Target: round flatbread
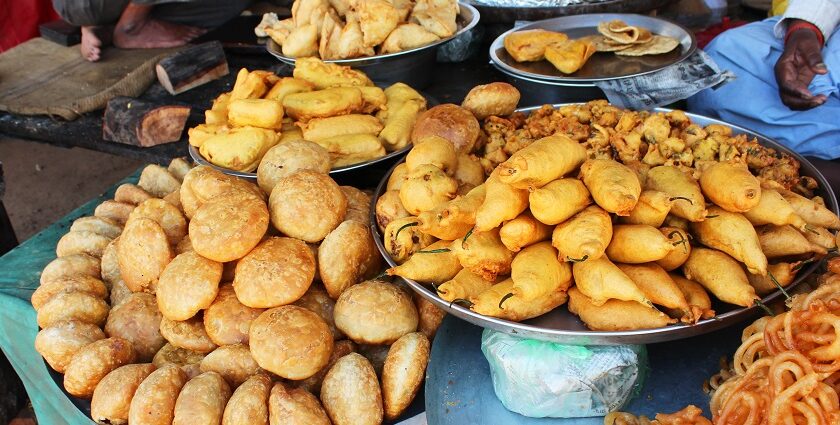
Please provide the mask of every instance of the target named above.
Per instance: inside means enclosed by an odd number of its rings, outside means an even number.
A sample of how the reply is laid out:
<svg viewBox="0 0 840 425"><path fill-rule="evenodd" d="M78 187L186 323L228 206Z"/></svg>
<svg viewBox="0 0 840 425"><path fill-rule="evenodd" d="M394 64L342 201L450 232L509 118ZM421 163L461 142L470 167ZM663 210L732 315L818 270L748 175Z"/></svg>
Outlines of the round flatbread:
<svg viewBox="0 0 840 425"><path fill-rule="evenodd" d="M669 52L676 48L680 44L678 40L674 38L665 36L656 35L647 43L634 45L631 47L615 52L617 55L628 56L640 56L661 54Z"/></svg>

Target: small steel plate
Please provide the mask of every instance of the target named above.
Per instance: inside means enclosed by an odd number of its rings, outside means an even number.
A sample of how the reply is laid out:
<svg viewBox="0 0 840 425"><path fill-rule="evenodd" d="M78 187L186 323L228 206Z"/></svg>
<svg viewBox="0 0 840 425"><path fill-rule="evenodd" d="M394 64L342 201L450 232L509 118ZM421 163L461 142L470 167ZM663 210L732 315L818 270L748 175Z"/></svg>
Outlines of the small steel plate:
<svg viewBox="0 0 840 425"><path fill-rule="evenodd" d="M481 315L459 305L450 303L442 299L428 287L411 279L402 279L418 294L454 316L479 326L523 337L574 345L596 345L643 344L670 341L699 335L727 327L752 317L758 307L744 308L722 303L713 303L717 316L711 319L705 319L694 325L677 324L659 328L628 331L591 331L563 305L544 315L522 322L514 322ZM734 134L746 134L757 139L760 144L790 154L801 163L800 174L814 178L819 184L819 192L832 212L838 213L837 198L826 179L807 159L765 136L726 122L686 112L694 123L704 126L711 124L722 124L731 127ZM381 254L392 268L397 265L384 248L381 233L376 225L375 206L378 199L384 192L393 167L379 184L372 198L370 225L375 242ZM815 271L821 263L817 261L801 271L796 280L787 288L792 288L802 282L804 278ZM782 295L779 290L761 299L764 303L768 303ZM538 109L538 107L518 109L524 113ZM667 112L671 109L657 108L656 112ZM556 104L555 108L570 104Z"/></svg>
<svg viewBox="0 0 840 425"><path fill-rule="evenodd" d="M566 16L536 22L507 31L494 40L489 51L491 62L502 71L515 76L557 83L592 83L599 81L638 76L658 71L686 59L696 51L696 41L692 32L677 24L661 18L631 14L588 14L575 16ZM573 39L585 36L598 34L597 27L600 22L613 20L620 19L630 25L643 27L655 34L669 36L677 39L681 44L673 51L663 54L634 57L617 55L612 52L598 52L593 55L580 70L572 74L563 74L546 60L535 62L517 62L508 54L503 45L505 37L513 32L534 29L542 29L563 32Z"/></svg>

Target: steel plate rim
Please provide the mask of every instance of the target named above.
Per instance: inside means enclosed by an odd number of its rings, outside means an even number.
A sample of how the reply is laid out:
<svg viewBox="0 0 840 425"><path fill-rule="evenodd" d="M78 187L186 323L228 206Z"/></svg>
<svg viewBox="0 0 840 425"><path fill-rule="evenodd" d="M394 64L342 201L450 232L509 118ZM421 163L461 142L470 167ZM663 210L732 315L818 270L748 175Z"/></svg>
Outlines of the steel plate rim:
<svg viewBox="0 0 840 425"><path fill-rule="evenodd" d="M453 40L459 36L475 27L478 23L480 19L480 13L473 5L463 2L458 2L459 8L459 16L467 15L469 21L461 28L452 35L429 44L415 48L398 52L359 58L322 60L326 63L333 63L346 66L357 67L377 64L401 57L419 53L425 50L437 48ZM296 59L284 55L279 51L277 43L270 38L265 47L267 52L287 65L294 66L296 62Z"/></svg>
<svg viewBox="0 0 840 425"><path fill-rule="evenodd" d="M636 14L604 13L602 14L589 14L564 16L533 22L523 26L510 29L496 38L491 44L489 51L489 55L493 64L506 70L509 74L520 78L526 76L541 83L552 82L561 82L594 83L600 81L609 81L619 79L636 77L650 74L680 63L689 58L698 49L695 34L679 24L668 19ZM691 42L687 51L671 64L650 70L623 76L595 78L554 77L517 70L501 60L495 52L503 45L504 38L512 32L532 29L545 22L557 20L570 20L588 16L601 16L607 18L614 18L630 16L661 21L680 29L688 36Z"/></svg>
<svg viewBox="0 0 840 425"><path fill-rule="evenodd" d="M702 320L695 325L676 324L658 328L627 331L585 331L552 329L481 315L459 305L449 303L433 293L422 284L411 279L398 277L415 292L438 307L460 319L481 327L532 338L574 345L604 345L657 343L686 338L712 332L745 320L759 311L757 306L742 307L717 315L713 318ZM788 153L806 166L820 184L827 206L836 214L840 208L836 197L829 183L819 170L801 155L760 133L714 118L692 113L684 113L693 120L699 119L707 124L721 124L730 126L735 134L744 133L758 139L760 144ZM397 166L404 163L404 159L392 166L379 183L371 199L371 211L369 217L370 231L379 252L391 268L398 265L386 251L376 220L375 205L383 193L389 178ZM789 290L799 285L823 263L824 258L801 270L795 281L784 289ZM779 289L762 298L762 302L769 303L783 295ZM543 106L521 107L516 112L531 112ZM550 105L555 108L583 104L578 102ZM668 112L674 110L667 108L654 108L654 112Z"/></svg>

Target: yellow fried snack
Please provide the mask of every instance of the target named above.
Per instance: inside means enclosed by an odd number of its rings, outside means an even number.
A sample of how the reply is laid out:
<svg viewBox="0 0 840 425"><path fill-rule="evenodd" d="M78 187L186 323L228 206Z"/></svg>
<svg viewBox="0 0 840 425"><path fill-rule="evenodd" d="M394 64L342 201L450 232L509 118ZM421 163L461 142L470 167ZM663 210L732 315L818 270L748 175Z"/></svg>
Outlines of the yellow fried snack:
<svg viewBox="0 0 840 425"><path fill-rule="evenodd" d="M112 220L120 225L124 225L130 213L135 207L135 205L123 202L119 202L111 200L106 200L94 209L94 216L106 218Z"/></svg>
<svg viewBox="0 0 840 425"><path fill-rule="evenodd" d="M412 129L417 118L420 113L425 110L425 99L422 100L411 99L398 103L389 101L386 105L389 109L383 130L382 130L379 135L387 151L394 151L404 148L409 142ZM392 106L388 106L394 103L396 103Z"/></svg>
<svg viewBox="0 0 840 425"><path fill-rule="evenodd" d="M790 224L801 230L805 230L806 222L798 215L790 204L777 190L769 188L762 188L759 203L754 207L742 214L755 226L770 224L781 226Z"/></svg>
<svg viewBox="0 0 840 425"><path fill-rule="evenodd" d="M682 267L685 277L697 282L722 301L744 307L751 307L757 298L754 288L750 285L746 274L738 262L725 253L712 249L697 247L692 250L690 257Z"/></svg>
<svg viewBox="0 0 840 425"><path fill-rule="evenodd" d="M278 139L277 133L271 130L254 127L237 127L226 133L214 135L203 142L199 150L200 154L211 163L215 165L237 171L250 172L257 168L259 162L267 151L277 143Z"/></svg>
<svg viewBox="0 0 840 425"><path fill-rule="evenodd" d="M395 53L424 46L440 39L437 35L427 30L421 25L414 23L404 23L398 25L387 37L382 43L380 47L380 54Z"/></svg>
<svg viewBox="0 0 840 425"><path fill-rule="evenodd" d="M320 398L333 424L338 425L345 425L357 423L374 424L382 423L383 417L383 404L380 386L375 370L369 361L359 353L350 353L337 361L324 378L321 389Z"/></svg>
<svg viewBox="0 0 840 425"><path fill-rule="evenodd" d="M589 259L585 261L574 263L572 267L576 287L596 305L603 305L607 300L614 299L626 301L634 301L649 305L650 302L642 291L629 276L607 258L603 257L596 259Z"/></svg>
<svg viewBox="0 0 840 425"><path fill-rule="evenodd" d="M455 198L458 185L456 180L446 175L444 171L432 164L425 164L409 172L408 177L403 183L400 189L400 199L406 210L413 215L417 215L424 211L432 210L442 204Z"/></svg>
<svg viewBox="0 0 840 425"><path fill-rule="evenodd" d="M413 298L417 308L419 317L418 328L418 332L423 333L428 339L433 339L436 332L442 323L447 314L446 311L438 307L430 300L421 296L417 296Z"/></svg>
<svg viewBox="0 0 840 425"><path fill-rule="evenodd" d="M314 283L304 295L294 303L294 305L305 308L319 315L327 324L335 341L346 338L342 331L336 328L333 311L334 312L335 301L329 295L325 288L320 284ZM339 348L336 344L334 352Z"/></svg>
<svg viewBox="0 0 840 425"><path fill-rule="evenodd" d="M462 184L470 184L477 186L483 184L486 178L484 171L484 169L479 161L474 156L463 154L458 154L457 161L457 166L455 170L454 177Z"/></svg>
<svg viewBox="0 0 840 425"><path fill-rule="evenodd" d="M589 206L568 220L558 225L552 233L552 244L558 251L560 260L571 262L585 261L602 257L613 236L613 232L610 215L598 206Z"/></svg>
<svg viewBox="0 0 840 425"><path fill-rule="evenodd" d="M278 382L272 387L268 403L270 423L295 425L299 424L326 425L331 425L329 418L317 398L307 390L303 388L288 388L282 383Z"/></svg>
<svg viewBox="0 0 840 425"><path fill-rule="evenodd" d="M56 372L63 373L74 355L80 350L91 343L105 338L105 334L97 325L73 320L55 322L52 326L42 329L36 336L34 345L36 350Z"/></svg>
<svg viewBox="0 0 840 425"><path fill-rule="evenodd" d="M229 94L223 94L218 97L214 103L213 108L217 110L222 109L226 109L229 100L256 98L262 97L265 93L267 89L267 82L266 75L258 72L250 72L243 67L238 73L233 88Z"/></svg>
<svg viewBox="0 0 840 425"><path fill-rule="evenodd" d="M437 105L419 115L412 130L411 137L412 144L430 136L438 136L450 141L458 153L470 153L476 145L481 131L478 120L467 110L457 105L449 103Z"/></svg>
<svg viewBox="0 0 840 425"><path fill-rule="evenodd" d="M596 48L591 42L584 40L565 40L567 41L546 46L544 55L546 60L550 62L556 69L565 74L571 74L577 71L584 66L588 59L596 52Z"/></svg>
<svg viewBox="0 0 840 425"><path fill-rule="evenodd" d="M221 346L205 356L200 363L200 370L202 373L212 371L221 375L227 382L233 388L237 387L247 380L252 376L263 373L263 371L252 356L248 346L241 344Z"/></svg>
<svg viewBox="0 0 840 425"><path fill-rule="evenodd" d="M166 341L162 336L159 330L162 316L158 310L155 301L155 296L145 293L133 293L118 305L113 307L109 313L107 321L103 329L110 337L120 337L130 342L134 348L137 360L141 362L151 361L156 352L165 345Z"/></svg>
<svg viewBox="0 0 840 425"><path fill-rule="evenodd" d="M694 222L703 221L707 214L705 208L705 201L699 185L693 178L675 166L659 166L651 169L648 173L644 189L663 192L671 196L672 204L669 213L681 218Z"/></svg>
<svg viewBox="0 0 840 425"><path fill-rule="evenodd" d="M331 116L324 118L314 118L304 123L296 124L300 127L304 139L313 142L318 142L341 136L346 136L356 134L370 134L375 136L379 134L383 127L382 123L375 117L370 115L356 114L349 114L347 115Z"/></svg>
<svg viewBox="0 0 840 425"><path fill-rule="evenodd" d="M246 306L237 299L235 291L232 285L226 284L220 287L216 298L203 314L203 327L208 339L214 344L219 346L237 344L248 344L248 331L252 323L264 310Z"/></svg>
<svg viewBox="0 0 840 425"><path fill-rule="evenodd" d="M172 425L205 424L220 424L225 407L231 394L231 388L218 373L210 371L201 374L189 380L183 387L176 401Z"/></svg>
<svg viewBox="0 0 840 425"><path fill-rule="evenodd" d="M466 269L462 269L451 279L437 286L437 294L443 299L450 302L457 300L468 300L477 296L494 285L495 281L488 281Z"/></svg>
<svg viewBox="0 0 840 425"><path fill-rule="evenodd" d="M703 170L699 181L704 195L711 201L727 211L736 212L746 212L760 204L761 194L760 180L751 174L745 163L734 163L714 162Z"/></svg>
<svg viewBox="0 0 840 425"><path fill-rule="evenodd" d="M589 329L599 331L621 331L643 329L650 329L664 327L676 321L651 306L633 301L624 301L612 299L600 305L595 304L577 288L570 288L569 293L569 310L580 317L583 322Z"/></svg>
<svg viewBox="0 0 840 425"><path fill-rule="evenodd" d="M300 139L279 143L267 151L260 163L257 170L257 181L259 186L265 193L270 194L272 190L279 180L298 171L307 170L328 174L330 170L330 157L329 152L318 144Z"/></svg>
<svg viewBox="0 0 840 425"><path fill-rule="evenodd" d="M438 136L430 136L419 140L409 152L405 162L409 172L414 170L423 165L428 164L434 165L442 170L448 175L453 175L458 165L458 158L454 146L447 140Z"/></svg>
<svg viewBox="0 0 840 425"><path fill-rule="evenodd" d="M426 367L429 360L431 343L424 334L417 332L405 335L392 344L385 361L382 372L382 387L385 415L388 420L395 420L411 403L424 380Z"/></svg>
<svg viewBox="0 0 840 425"><path fill-rule="evenodd" d="M780 194L785 198L797 214L809 224L830 229L840 229L840 218L824 206L820 204L793 192L785 190L779 190Z"/></svg>
<svg viewBox="0 0 840 425"><path fill-rule="evenodd" d="M160 334L173 346L201 353L207 353L212 351L218 347L209 338L203 324L203 315L200 313L195 316L185 321L173 321L163 317L160 322Z"/></svg>
<svg viewBox="0 0 840 425"><path fill-rule="evenodd" d="M127 222L127 226L133 220L140 218L148 218L158 223L165 234L170 245L175 245L183 239L187 234L187 224L184 216L177 207L161 199L149 199L138 205L130 214Z"/></svg>
<svg viewBox="0 0 840 425"><path fill-rule="evenodd" d="M451 251L450 246L453 242L447 241L437 241L416 252L403 263L395 267L387 269L386 272L389 276L399 276L417 281L423 283L432 283L445 282L453 278L462 268L457 256Z"/></svg>
<svg viewBox="0 0 840 425"><path fill-rule="evenodd" d="M49 281L65 277L72 277L78 275L85 275L99 279L101 271L99 258L86 254L77 254L57 258L49 263L41 272L40 283L43 284Z"/></svg>
<svg viewBox="0 0 840 425"><path fill-rule="evenodd" d="M232 192L203 205L195 214L189 224L189 236L194 250L203 257L220 262L229 262L243 257L260 242L268 227L269 217L268 209L263 201L248 194Z"/></svg>
<svg viewBox="0 0 840 425"><path fill-rule="evenodd" d="M338 359L356 351L358 346L353 342L345 339L346 340L335 341L334 347L328 364L315 374L307 379L295 382L297 388L304 389L314 394L319 394L322 382L324 377L329 370L335 363Z"/></svg>
<svg viewBox="0 0 840 425"><path fill-rule="evenodd" d="M520 92L513 86L507 83L501 82L494 82L489 84L476 86L470 90L463 100L461 106L474 114L477 119L481 120L491 116L507 116L513 113L520 100Z"/></svg>
<svg viewBox="0 0 840 425"><path fill-rule="evenodd" d="M387 102L387 97L383 89L373 86L359 86L358 88L361 92L363 100L363 105L361 112L365 114L373 114L383 108Z"/></svg>
<svg viewBox="0 0 840 425"><path fill-rule="evenodd" d="M347 211L347 200L338 185L328 176L320 173L304 170L286 177L277 182L269 198L269 204L271 211L271 221L275 228L288 236L312 243L321 241L325 237L343 221Z"/></svg>
<svg viewBox="0 0 840 425"><path fill-rule="evenodd" d="M361 71L351 69L350 67L330 63L326 63L316 58L301 58L296 61L293 73L294 77L311 83L319 90L324 88L348 86L374 86L373 82Z"/></svg>
<svg viewBox="0 0 840 425"><path fill-rule="evenodd" d="M354 342L365 344L391 344L402 336L416 330L419 322L418 313L410 295L395 285L387 282L373 280L363 282L352 286L343 292L338 298L335 305L334 316L336 327L345 333Z"/></svg>
<svg viewBox="0 0 840 425"><path fill-rule="evenodd" d="M143 380L157 368L153 364L146 363L144 364L131 364L122 366L107 374L99 383L93 393L91 403L91 417L96 423L115 424L126 424L128 419L130 403L138 387Z"/></svg>
<svg viewBox="0 0 840 425"><path fill-rule="evenodd" d="M364 104L360 89L353 87L336 87L307 92L289 94L283 100L283 106L287 115L296 120L307 120L315 118L322 118L349 114L361 111Z"/></svg>
<svg viewBox="0 0 840 425"><path fill-rule="evenodd" d="M101 257L105 249L112 239L106 236L90 231L70 231L63 236L56 245L56 253L57 257L62 257L80 254L87 254L96 257Z"/></svg>
<svg viewBox="0 0 840 425"><path fill-rule="evenodd" d="M774 264L769 264L767 270L768 274L764 276L748 273L747 278L759 296L765 296L779 289L779 286L786 287L792 283L796 278L798 270L803 262L782 262Z"/></svg>
<svg viewBox="0 0 840 425"><path fill-rule="evenodd" d="M523 248L541 241L550 239L553 231L552 227L536 219L529 211L526 211L515 218L507 222L499 229L499 234L502 242L511 252L518 252Z"/></svg>
<svg viewBox="0 0 840 425"><path fill-rule="evenodd" d="M154 371L140 384L135 392L130 404L128 420L132 425L159 425L172 423L177 396L188 379L187 374L174 364L166 364Z"/></svg>
<svg viewBox="0 0 840 425"><path fill-rule="evenodd" d="M670 243L677 248L671 250L664 258L654 261L660 266L667 271L672 271L682 266L688 258L692 248L689 242L689 236L686 230L674 227L666 227L658 229L662 234L667 237Z"/></svg>
<svg viewBox="0 0 840 425"><path fill-rule="evenodd" d="M670 309L674 309L682 313L679 315L685 323L692 323L697 322L693 316L686 299L683 293L664 269L654 263L633 265L627 264L617 264L618 268L623 272L632 280L652 303Z"/></svg>
<svg viewBox="0 0 840 425"><path fill-rule="evenodd" d="M233 126L241 127L248 126L270 129L279 130L282 126L284 114L282 103L280 101L268 99L241 99L231 101L228 107L228 122Z"/></svg>
<svg viewBox="0 0 840 425"><path fill-rule="evenodd" d="M65 370L64 377L64 388L71 395L81 398L90 398L99 382L110 372L125 364L134 363L136 359L132 344L127 340L117 337L112 337L93 342L80 350L72 357Z"/></svg>
<svg viewBox="0 0 840 425"><path fill-rule="evenodd" d="M288 77L284 77L279 79L264 96L265 99L278 101L282 103L283 100L287 95L297 93L313 91L315 86L313 84L298 78Z"/></svg>
<svg viewBox="0 0 840 425"><path fill-rule="evenodd" d="M379 140L374 134L364 133L330 137L326 139L316 141L316 143L328 151L331 159L331 167L336 168L366 161L384 156L386 152Z"/></svg>
<svg viewBox="0 0 840 425"><path fill-rule="evenodd" d="M709 215L703 222L691 223L690 227L694 236L704 245L724 252L746 265L750 273L765 276L767 269L767 258L763 252L758 235L752 224L741 214L727 211L717 206L712 206L708 208Z"/></svg>
<svg viewBox="0 0 840 425"><path fill-rule="evenodd" d="M803 233L809 241L826 249L831 250L837 247L836 240L836 235L827 229L820 227L809 226Z"/></svg>
<svg viewBox="0 0 840 425"><path fill-rule="evenodd" d="M676 249L675 245L669 241L668 237L664 235L657 229L651 226L640 224L623 224L613 226L613 237L606 250L606 254L612 261L631 264L640 264L660 260Z"/></svg>
<svg viewBox="0 0 840 425"><path fill-rule="evenodd" d="M402 263L410 257L417 251L424 248L434 242L435 238L428 234L419 231L417 227L419 222L417 217L408 216L391 220L383 233L383 244L387 252L396 263Z"/></svg>
<svg viewBox="0 0 840 425"><path fill-rule="evenodd" d="M670 210L673 202L668 194L659 191L651 190L643 190L640 195L639 200L635 207L628 216L620 217L619 220L621 223L634 224L643 224L655 227L661 227Z"/></svg>
<svg viewBox="0 0 840 425"><path fill-rule="evenodd" d="M511 278L513 282L513 294L521 296L526 302L545 296L551 292L557 290L566 291L572 283L572 270L570 264L559 260L556 249L552 247L550 242L546 241L529 246L518 253L511 264Z"/></svg>
<svg viewBox="0 0 840 425"><path fill-rule="evenodd" d="M499 235L499 229L494 229L484 232L475 231L462 239L453 241L450 248L464 268L469 270L487 280L495 280L496 276L509 274L514 255L502 242Z"/></svg>
<svg viewBox="0 0 840 425"><path fill-rule="evenodd" d="M57 324L63 321L71 320L98 325L100 326L105 323L109 310L108 304L102 299L98 297L87 293L74 291L75 292L61 292L55 295L40 308L37 313L37 321L40 328L47 328Z"/></svg>
<svg viewBox="0 0 840 425"><path fill-rule="evenodd" d="M206 354L194 351L176 347L167 342L155 355L152 361L153 365L158 368L162 367L167 364L172 364L179 367L191 378L200 374L200 363Z"/></svg>
<svg viewBox="0 0 840 425"><path fill-rule="evenodd" d="M403 182L408 178L408 170L406 164L403 162L396 166L390 176L389 176L386 188L389 191L394 190L399 191L401 187Z"/></svg>
<svg viewBox="0 0 840 425"><path fill-rule="evenodd" d="M316 25L310 24L294 27L286 37L282 44L282 51L283 55L294 58L303 58L318 55L318 41L319 29Z"/></svg>
<svg viewBox="0 0 840 425"><path fill-rule="evenodd" d="M530 189L539 188L552 181L557 179L579 167L586 157L586 149L579 143L563 135L556 135L540 139L517 151L506 161L500 164L498 168L498 177L501 182L508 184L518 189Z"/></svg>
<svg viewBox="0 0 840 425"><path fill-rule="evenodd" d="M801 233L789 225L783 226L766 225L757 229L760 246L763 253L768 259L772 259L784 257L807 255L812 253L822 255L826 254L827 250L823 247L810 241Z"/></svg>
<svg viewBox="0 0 840 425"><path fill-rule="evenodd" d="M379 272L380 266L380 257L367 224L359 221L346 220L324 238L318 249L318 266L320 279L332 298L337 298L344 290L362 280Z"/></svg>
<svg viewBox="0 0 840 425"><path fill-rule="evenodd" d="M333 348L333 338L328 326L317 314L301 307L287 305L266 310L252 323L250 330L250 347L253 357L261 367L284 378L298 380L310 377L327 364Z"/></svg>
<svg viewBox="0 0 840 425"><path fill-rule="evenodd" d="M431 210L422 212L417 216L417 229L423 233L444 240L455 240L463 237L474 227L476 212L484 201L486 194L486 189L483 184L474 188L464 196L460 196Z"/></svg>
<svg viewBox="0 0 840 425"><path fill-rule="evenodd" d="M505 49L515 61L519 62L532 61L538 61L543 59L547 47L551 44L565 42L568 38L567 34L539 29L534 30L520 31L514 32L506 36L504 40L504 45Z"/></svg>
<svg viewBox="0 0 840 425"><path fill-rule="evenodd" d="M269 396L272 385L272 379L266 374L258 374L251 377L237 388L233 393L228 401L223 414L222 423L226 425L269 425L269 417L268 404Z"/></svg>
<svg viewBox="0 0 840 425"><path fill-rule="evenodd" d="M600 22L597 27L598 32L609 39L617 43L624 44L644 44L652 39L652 35L649 30L641 27L627 25L624 21L616 19L617 20L606 21Z"/></svg>
<svg viewBox="0 0 840 425"><path fill-rule="evenodd" d="M688 279L681 275L674 273L669 273L669 275L685 297L695 321L702 319L708 319L714 317L715 313L711 305L711 299L703 286L698 283ZM669 311L674 317L681 317L682 312Z"/></svg>
<svg viewBox="0 0 840 425"><path fill-rule="evenodd" d="M472 304L470 309L480 314L518 322L542 315L565 303L568 299L566 291L558 289L549 292L535 300L525 301L520 295L512 295L514 284L511 278L492 286L469 300Z"/></svg>
<svg viewBox="0 0 840 425"><path fill-rule="evenodd" d="M592 203L589 191L581 180L570 178L560 178L530 192L529 197L530 210L539 221L548 225L554 225L562 223L581 211Z"/></svg>
<svg viewBox="0 0 840 425"><path fill-rule="evenodd" d="M117 253L121 276L129 288L134 292L143 291L154 293L159 276L173 257L166 235L160 225L154 221L146 218L138 218L128 223L117 246Z"/></svg>
<svg viewBox="0 0 840 425"><path fill-rule="evenodd" d="M587 160L581 167L581 177L596 203L602 208L608 212L623 216L628 216L638 202L641 191L641 186L637 175L631 169L616 161L605 159Z"/></svg>
<svg viewBox="0 0 840 425"><path fill-rule="evenodd" d="M122 231L122 226L110 219L102 217L90 216L85 217L81 217L73 221L69 231L85 231L95 233L112 239L118 237Z"/></svg>
<svg viewBox="0 0 840 425"><path fill-rule="evenodd" d="M77 275L52 279L42 284L32 293L31 302L33 308L37 311L58 293L73 292L80 292L89 294L102 299L107 299L109 290L104 282L96 278L84 275Z"/></svg>
<svg viewBox="0 0 840 425"><path fill-rule="evenodd" d="M528 191L524 189L517 189L512 186L502 182L498 174L498 167L489 177L485 183L486 192L485 199L481 206L476 213L476 231L487 231L497 227L505 221L514 219L528 207Z"/></svg>
<svg viewBox="0 0 840 425"><path fill-rule="evenodd" d="M293 238L271 237L263 241L237 262L235 276L233 283L237 298L243 304L252 308L269 308L292 303L301 297L307 290L312 282L315 272L315 260L311 252L304 242Z"/></svg>

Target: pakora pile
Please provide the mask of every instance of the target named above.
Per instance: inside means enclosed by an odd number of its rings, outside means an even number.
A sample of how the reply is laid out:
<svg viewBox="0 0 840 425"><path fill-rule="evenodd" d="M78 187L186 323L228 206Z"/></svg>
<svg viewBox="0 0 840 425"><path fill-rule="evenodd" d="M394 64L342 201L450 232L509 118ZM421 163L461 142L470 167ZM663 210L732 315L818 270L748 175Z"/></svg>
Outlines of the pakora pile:
<svg viewBox="0 0 840 425"><path fill-rule="evenodd" d="M394 84L384 90L375 86L364 73L347 67L326 63L314 58L298 60L292 77L279 77L272 72L240 70L232 90L219 96L205 113L205 122L189 130L189 141L209 163L234 171L269 174L303 158L328 158L327 168L337 168L375 159L407 146L411 129L418 114L426 109L426 100L422 95L403 83Z"/></svg>
<svg viewBox="0 0 840 425"><path fill-rule="evenodd" d="M77 219L58 243L55 259L42 271L40 287L31 295L40 329L34 346L54 371L64 374L64 387L70 395L90 400L92 420L101 424L185 424L208 423L243 424L376 424L399 417L410 404L423 381L432 338L445 313L399 285L371 279L380 273L381 259L367 225L371 204L369 194L353 187L338 185L327 175L329 169L307 157L273 175L268 190L202 165L194 168L179 158L167 168L151 165L144 169L138 183L119 186L113 198L96 207L94 216Z"/></svg>
<svg viewBox="0 0 840 425"><path fill-rule="evenodd" d="M794 282L800 268L836 249L835 231L840 228L840 218L821 203L790 190L796 175L779 182L751 169L757 158L772 158L766 168L786 157L759 146L746 153L733 148L730 153L677 164L675 154L691 154L691 147L716 143L718 155L732 139L746 140L720 124L703 128L691 123L683 112L641 113L620 110L600 101L554 109L547 106L529 115L514 113L516 90L502 82L472 90L461 106L437 105L420 116L412 134L413 149L388 178L385 192L376 202L376 217L386 251L397 264L386 273L430 285L443 300L465 306L480 314L520 322L546 313L564 304L592 330L611 331L657 328L676 323L691 324L714 317L712 298L740 308L760 305L760 298ZM614 151L610 141L620 140L638 140L637 150ZM484 116L488 104L507 106L484 119L484 141L475 115ZM650 161L649 154L678 144L682 146L667 155L671 161ZM683 140L685 134L704 135L692 145ZM610 150L598 150L601 142Z"/></svg>
<svg viewBox="0 0 840 425"><path fill-rule="evenodd" d="M384 0L294 0L291 18L280 20L275 13L266 13L254 32L260 37L269 37L281 46L283 55L293 58L316 57L325 60L348 59L400 52L424 46L452 36L458 31L457 17L460 10L457 0L419 0L415 1L399 0L394 1Z"/></svg>

